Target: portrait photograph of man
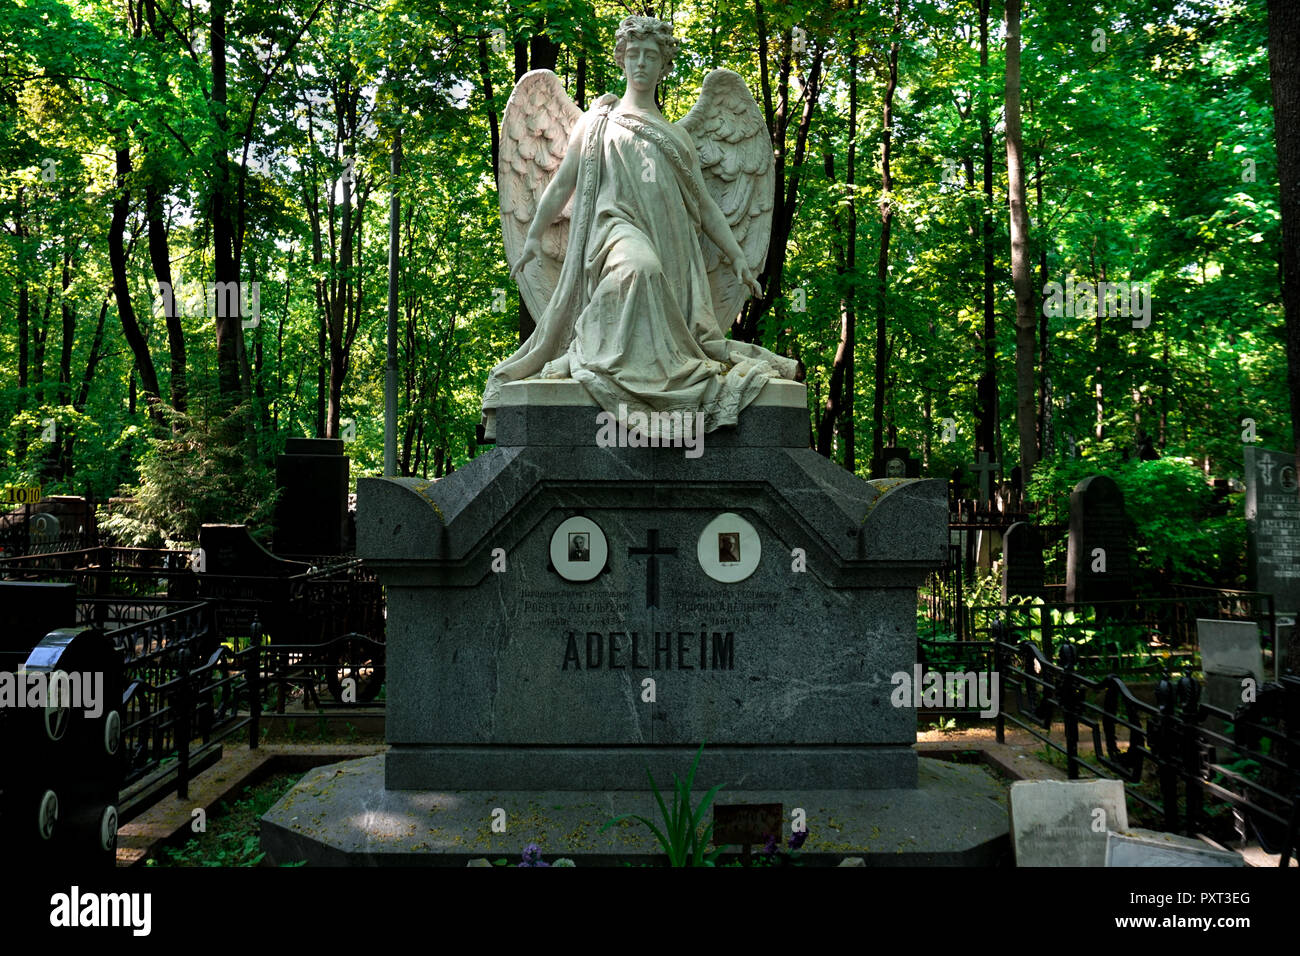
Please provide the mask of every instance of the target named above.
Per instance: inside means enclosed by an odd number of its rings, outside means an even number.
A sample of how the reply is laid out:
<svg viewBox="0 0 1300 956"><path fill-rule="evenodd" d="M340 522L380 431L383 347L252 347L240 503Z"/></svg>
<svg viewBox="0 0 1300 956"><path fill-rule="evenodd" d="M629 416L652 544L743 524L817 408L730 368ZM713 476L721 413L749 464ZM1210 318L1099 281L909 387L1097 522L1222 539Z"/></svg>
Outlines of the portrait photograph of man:
<svg viewBox="0 0 1300 956"><path fill-rule="evenodd" d="M568 559L573 562L590 562L590 552L587 533L583 532L569 533L569 540Z"/></svg>
<svg viewBox="0 0 1300 956"><path fill-rule="evenodd" d="M740 562L740 536L738 532L719 532L718 537L718 546L719 562L724 564Z"/></svg>

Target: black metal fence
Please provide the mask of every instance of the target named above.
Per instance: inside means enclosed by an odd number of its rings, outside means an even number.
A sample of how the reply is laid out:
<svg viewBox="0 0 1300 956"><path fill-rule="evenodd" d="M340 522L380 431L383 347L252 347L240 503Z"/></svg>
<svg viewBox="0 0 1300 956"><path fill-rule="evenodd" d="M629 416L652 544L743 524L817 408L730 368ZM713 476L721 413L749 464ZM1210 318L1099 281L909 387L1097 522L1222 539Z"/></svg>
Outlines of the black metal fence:
<svg viewBox="0 0 1300 956"><path fill-rule="evenodd" d="M1000 623L1036 642L1050 657L1056 645L1065 641L1075 646L1082 672L1092 675L1114 673L1126 676L1155 675L1198 668L1199 660L1196 621L1203 618L1251 621L1259 626L1261 646L1267 651L1273 651L1275 618L1272 596L1267 593L1180 586L1178 596L1080 604L1045 601L979 605L965 608L962 631L918 638L919 660L938 666L977 664L987 669L992 653L992 629Z"/></svg>
<svg viewBox="0 0 1300 956"><path fill-rule="evenodd" d="M1280 854L1283 868L1296 850L1300 819L1300 678L1289 676L1262 686L1256 699L1231 712L1201 702L1200 686L1191 676L1163 677L1154 686L1154 700L1143 700L1117 676L1094 679L1079 673L1080 655L1073 643L1061 642L1055 661L1033 642L1018 640L1012 628L996 627L992 648L1003 701L996 718L997 741L1004 742L1007 723L1022 729L1065 758L1068 778L1077 779L1084 774L1123 780L1129 797L1161 817L1166 830L1192 834L1210 830L1210 801L1231 806L1239 835L1254 835L1266 851ZM1089 760L1079 750L1080 737L1090 737L1094 749ZM1059 722L1064 740L1053 740L1050 731Z"/></svg>
<svg viewBox="0 0 1300 956"><path fill-rule="evenodd" d="M123 698L123 733L127 758L125 785L131 787L150 777L167 780L174 773L174 791L184 799L195 764L214 744L246 729L250 748L258 747L262 714L279 702L282 709L285 688L292 685L306 688L315 697L320 687L328 687L336 705L345 706L371 702L383 683L383 642L359 633L342 634L320 644L278 645L254 642L238 650L219 640L217 606L207 602L107 634L125 661L126 689Z"/></svg>
<svg viewBox="0 0 1300 956"><path fill-rule="evenodd" d="M246 730L250 747L258 746L263 714L272 709L283 711L292 691L324 708L376 704L384 681L384 600L381 585L355 560L337 559L297 575L276 578L205 575L194 572L186 552L112 548L83 548L69 552L0 558L0 576L10 580L71 582L78 586L77 625L74 646L103 649L101 670L110 670L108 684L116 688L107 704L116 714L114 776L121 774L120 801L108 796L114 826L161 795L172 791L185 798L192 775L219 757L221 741ZM0 709L0 748L7 754L28 753L30 742L44 738L39 728ZM36 812L26 794L16 794L0 774L0 815L4 829L27 828ZM28 658L28 651L12 651L0 658L0 669L16 673Z"/></svg>

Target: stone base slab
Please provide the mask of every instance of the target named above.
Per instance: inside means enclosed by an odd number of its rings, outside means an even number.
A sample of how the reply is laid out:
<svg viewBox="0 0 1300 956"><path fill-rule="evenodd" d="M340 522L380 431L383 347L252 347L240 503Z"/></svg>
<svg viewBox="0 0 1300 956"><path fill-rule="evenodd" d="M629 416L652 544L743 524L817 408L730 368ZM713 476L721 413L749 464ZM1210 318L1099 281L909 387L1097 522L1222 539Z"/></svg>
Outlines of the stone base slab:
<svg viewBox="0 0 1300 956"><path fill-rule="evenodd" d="M662 791L670 788L673 774L686 775L694 758L694 747L618 747L454 746L395 746L387 753L385 785L389 790L466 789L515 789L523 779L534 789L564 791L602 790L634 791L648 788L647 767ZM872 790L916 787L918 757L909 746L746 747L720 746L705 749L695 780L702 791L720 781L734 788L767 789Z"/></svg>
<svg viewBox="0 0 1300 956"><path fill-rule="evenodd" d="M502 789L394 791L384 789L384 754L322 767L310 773L262 818L262 846L274 862L304 861L319 866L445 865L463 867L473 858L505 859L514 866L527 843L538 843L547 862L566 856L580 865L664 864L663 852L644 825L629 821L601 832L606 821L629 812L657 819L653 795L647 791L513 791ZM809 837L798 857L802 864L836 866L847 857L863 857L869 866L988 866L1006 864L1010 854L1006 788L979 767L921 758L916 789L878 790L823 790L800 787L758 790L726 787L717 796L720 804L781 802L786 822L781 842L789 838L792 810L805 811ZM492 828L504 810L505 833ZM692 798L697 804L704 790L696 787Z"/></svg>

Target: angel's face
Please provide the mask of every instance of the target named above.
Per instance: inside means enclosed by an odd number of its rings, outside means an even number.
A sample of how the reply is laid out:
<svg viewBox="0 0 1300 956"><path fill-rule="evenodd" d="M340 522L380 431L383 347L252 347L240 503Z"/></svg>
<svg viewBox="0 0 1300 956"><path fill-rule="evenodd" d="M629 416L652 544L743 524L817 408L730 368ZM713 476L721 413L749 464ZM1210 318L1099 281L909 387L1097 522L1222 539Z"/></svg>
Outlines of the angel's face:
<svg viewBox="0 0 1300 956"><path fill-rule="evenodd" d="M657 42L652 39L629 39L625 47L624 62L624 73L629 89L652 93L659 81L663 66L663 55Z"/></svg>

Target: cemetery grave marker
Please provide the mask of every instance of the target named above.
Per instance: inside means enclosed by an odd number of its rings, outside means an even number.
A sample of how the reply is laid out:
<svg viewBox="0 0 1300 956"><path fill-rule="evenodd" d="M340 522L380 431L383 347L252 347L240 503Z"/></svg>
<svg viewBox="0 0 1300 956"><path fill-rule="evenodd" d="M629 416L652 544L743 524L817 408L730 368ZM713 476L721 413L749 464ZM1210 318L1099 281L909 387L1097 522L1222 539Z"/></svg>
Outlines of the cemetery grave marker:
<svg viewBox="0 0 1300 956"><path fill-rule="evenodd" d="M1246 862L1240 854L1216 850L1201 841L1173 834L1139 831L1131 833L1107 833L1104 866L1109 867L1244 867Z"/></svg>
<svg viewBox="0 0 1300 956"><path fill-rule="evenodd" d="M1039 597L1045 593L1045 569L1042 536L1038 528L1027 522L1016 522L1009 527L1003 535L1003 570L1001 599L1004 604L1013 596Z"/></svg>
<svg viewBox="0 0 1300 956"><path fill-rule="evenodd" d="M1294 455L1249 444L1243 447L1246 491L1245 513L1248 535L1248 553L1253 589L1273 594L1275 615L1293 616L1300 611L1300 495L1298 491Z"/></svg>
<svg viewBox="0 0 1300 956"><path fill-rule="evenodd" d="M1132 595L1131 558L1123 494L1114 481L1106 476L1092 476L1081 481L1071 493L1067 565L1066 595L1068 603L1079 604L1125 599Z"/></svg>
<svg viewBox="0 0 1300 956"><path fill-rule="evenodd" d="M285 555L337 555L343 553L348 535L348 497L350 460L344 453L344 441L339 439L291 438L286 441L285 452L276 457L276 485L283 490L275 505L273 542L275 553Z"/></svg>
<svg viewBox="0 0 1300 956"><path fill-rule="evenodd" d="M1128 830L1128 822L1124 784L1118 780L1100 779L1085 781L1018 781L1011 785L1009 808L1013 849L1017 866L1104 866L1108 829Z"/></svg>
<svg viewBox="0 0 1300 956"><path fill-rule="evenodd" d="M873 479L910 478L919 478L921 461L911 456L909 449L898 447L888 447L883 449L878 457L873 459L871 473Z"/></svg>
<svg viewBox="0 0 1300 956"><path fill-rule="evenodd" d="M1258 628L1257 622L1210 619L1197 619L1197 636L1205 679L1206 703L1233 714L1244 702L1245 679L1254 680L1254 690L1257 695L1265 678ZM1206 724L1214 729L1222 731L1219 718L1211 718Z"/></svg>

